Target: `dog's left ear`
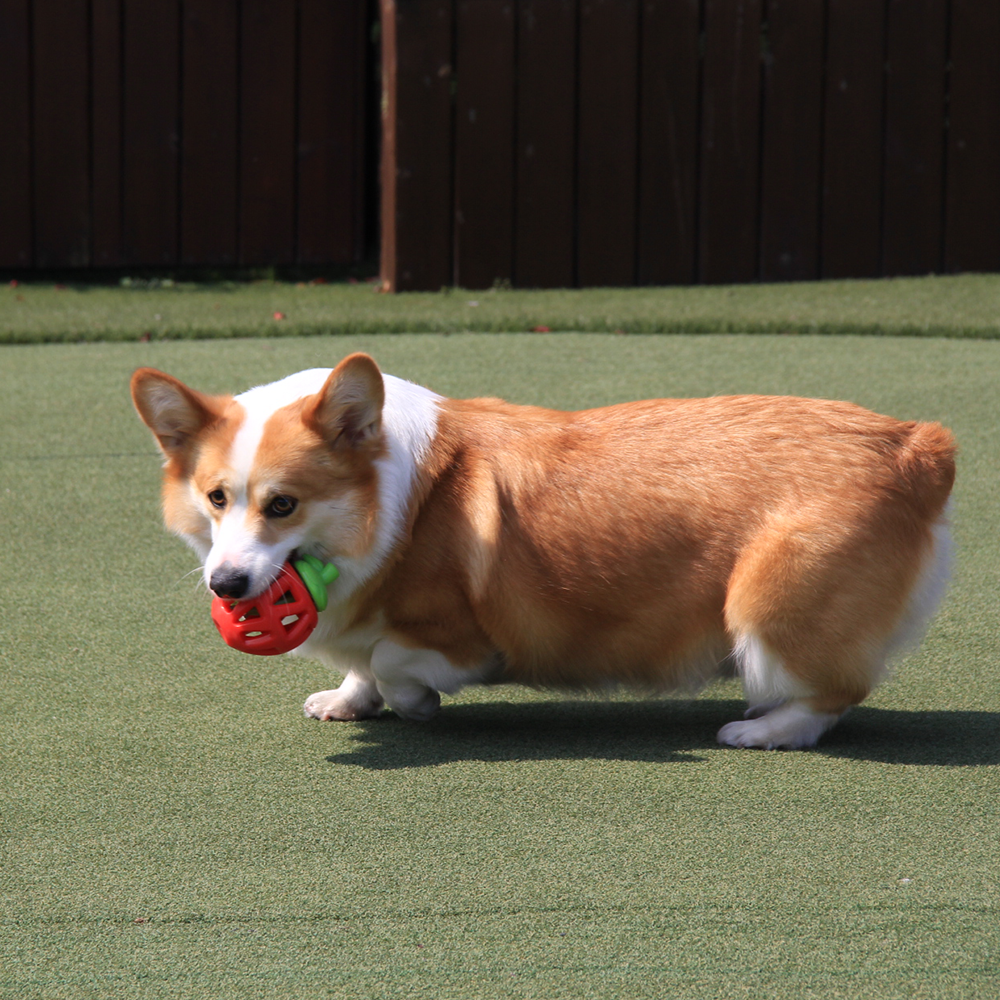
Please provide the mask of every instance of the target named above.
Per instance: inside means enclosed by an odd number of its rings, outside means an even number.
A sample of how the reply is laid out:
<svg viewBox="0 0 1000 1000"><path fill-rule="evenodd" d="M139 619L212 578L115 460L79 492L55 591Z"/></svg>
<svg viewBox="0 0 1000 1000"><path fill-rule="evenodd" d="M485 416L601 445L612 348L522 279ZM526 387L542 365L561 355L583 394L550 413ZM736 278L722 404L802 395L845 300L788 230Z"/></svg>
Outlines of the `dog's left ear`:
<svg viewBox="0 0 1000 1000"><path fill-rule="evenodd" d="M381 372L373 359L365 353L355 353L342 360L328 378L323 388L306 407L303 414L305 424L324 439L331 448L363 448L376 442L379 438L384 400L384 384Z"/></svg>

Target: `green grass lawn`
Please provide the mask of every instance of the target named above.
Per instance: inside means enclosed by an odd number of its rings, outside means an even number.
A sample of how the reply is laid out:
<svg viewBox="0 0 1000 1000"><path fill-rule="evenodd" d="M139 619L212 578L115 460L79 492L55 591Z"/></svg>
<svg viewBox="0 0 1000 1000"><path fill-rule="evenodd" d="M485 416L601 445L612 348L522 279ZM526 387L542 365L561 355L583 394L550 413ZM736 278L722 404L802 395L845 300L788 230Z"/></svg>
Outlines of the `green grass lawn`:
<svg viewBox="0 0 1000 1000"><path fill-rule="evenodd" d="M26 343L50 341L167 339L419 332L526 332L542 326L554 331L665 333L773 332L778 333L852 333L1000 337L1000 275L963 275L912 279L813 282L735 286L543 291L449 291L381 296L373 284L322 284L277 282L194 284L135 280L128 286L25 284L0 286L0 343Z"/></svg>
<svg viewBox="0 0 1000 1000"><path fill-rule="evenodd" d="M368 335L134 342L144 324L120 319L132 342L12 346L0 349L0 556L8 582L0 591L2 658L0 761L0 998L322 998L733 1000L996 998L1000 973L1000 710L998 600L1000 593L1000 341L928 337L539 334ZM332 683L317 663L298 658L251 658L224 647L213 629L193 556L159 525L157 454L127 401L127 378L138 365L155 365L207 390L238 390L308 366L332 364L356 348L372 351L387 370L453 395L489 394L570 409L647 396L761 392L843 397L901 417L939 419L953 428L962 447L954 513L958 555L953 588L922 649L899 664L894 676L810 753L723 750L714 731L742 711L738 686L722 682L695 699L567 698L504 687L462 692L424 727L389 716L360 723L318 723L300 713L305 696ZM27 290L53 302L122 293ZM294 301L325 289L281 290Z"/></svg>

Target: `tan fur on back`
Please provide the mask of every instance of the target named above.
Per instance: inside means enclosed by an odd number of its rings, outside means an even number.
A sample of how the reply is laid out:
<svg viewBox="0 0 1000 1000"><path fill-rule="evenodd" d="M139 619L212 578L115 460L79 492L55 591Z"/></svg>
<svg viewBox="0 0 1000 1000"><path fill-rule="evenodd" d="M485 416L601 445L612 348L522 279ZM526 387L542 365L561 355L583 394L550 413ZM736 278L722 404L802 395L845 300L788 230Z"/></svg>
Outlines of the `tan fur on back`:
<svg viewBox="0 0 1000 1000"><path fill-rule="evenodd" d="M870 650L882 646L897 625L955 476L951 435L936 425L899 422L850 404L791 398L751 396L633 403L572 414L518 406L489 399L445 402L410 541L365 605L382 608L398 641L441 651L454 662L473 665L500 649L511 680L540 685L598 686L611 680L667 687L683 681L689 665L707 651L726 650L739 632L757 631L812 688L842 708L867 694Z"/></svg>

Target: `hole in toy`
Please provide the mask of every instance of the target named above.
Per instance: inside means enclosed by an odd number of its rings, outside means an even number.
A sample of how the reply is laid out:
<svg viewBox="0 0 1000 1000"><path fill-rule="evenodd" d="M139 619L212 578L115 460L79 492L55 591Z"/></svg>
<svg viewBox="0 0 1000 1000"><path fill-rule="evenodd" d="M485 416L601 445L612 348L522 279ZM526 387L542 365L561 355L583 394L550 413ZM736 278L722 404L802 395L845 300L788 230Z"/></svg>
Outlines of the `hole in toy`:
<svg viewBox="0 0 1000 1000"><path fill-rule="evenodd" d="M242 616L238 620L239 622L243 622L249 619L257 618L261 617L259 611L255 607L250 609Z"/></svg>
<svg viewBox="0 0 1000 1000"><path fill-rule="evenodd" d="M290 591L286 591L280 598L274 601L275 605L294 603L294 597Z"/></svg>
<svg viewBox="0 0 1000 1000"><path fill-rule="evenodd" d="M252 632L247 632L245 635L246 638L253 638L260 637L264 633L260 631L254 631Z"/></svg>
<svg viewBox="0 0 1000 1000"><path fill-rule="evenodd" d="M282 625L287 627L293 624L299 620L299 615L289 615L282 618Z"/></svg>

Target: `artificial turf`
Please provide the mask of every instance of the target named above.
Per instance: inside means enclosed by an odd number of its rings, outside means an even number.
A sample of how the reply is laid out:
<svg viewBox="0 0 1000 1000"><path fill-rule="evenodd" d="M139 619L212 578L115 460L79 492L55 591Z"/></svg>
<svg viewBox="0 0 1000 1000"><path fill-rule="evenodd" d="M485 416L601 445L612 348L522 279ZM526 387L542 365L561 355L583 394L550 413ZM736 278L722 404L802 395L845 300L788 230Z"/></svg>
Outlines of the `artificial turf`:
<svg viewBox="0 0 1000 1000"><path fill-rule="evenodd" d="M8 583L0 591L2 646L0 997L397 998L646 998L800 1000L807 998L996 998L1000 975L1000 686L998 679L1000 342L932 337L630 336L569 334L393 335L5 347L0 353L0 552ZM332 364L355 348L372 351L387 370L453 395L490 394L569 409L646 396L762 392L848 398L893 415L943 420L962 447L954 511L957 557L953 589L921 649L900 663L891 679L809 753L771 753L718 748L713 733L743 710L735 683L714 685L696 699L569 698L505 687L461 692L423 727L388 716L360 723L321 723L302 717L300 703L331 680L315 662L292 657L259 660L224 648L210 623L193 555L159 526L157 455L126 397L127 376L139 365L155 365L207 390L237 390L308 366Z"/></svg>
<svg viewBox="0 0 1000 1000"><path fill-rule="evenodd" d="M375 294L379 285L264 281L195 284L156 279L122 279L127 285L16 283L0 284L0 343L283 336L409 332L525 332L540 328L556 331L649 333L709 333L732 332L900 334L992 338L1000 336L1000 275L959 275L917 278L632 289L444 291L395 295Z"/></svg>

